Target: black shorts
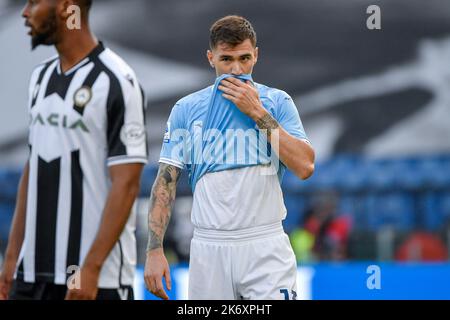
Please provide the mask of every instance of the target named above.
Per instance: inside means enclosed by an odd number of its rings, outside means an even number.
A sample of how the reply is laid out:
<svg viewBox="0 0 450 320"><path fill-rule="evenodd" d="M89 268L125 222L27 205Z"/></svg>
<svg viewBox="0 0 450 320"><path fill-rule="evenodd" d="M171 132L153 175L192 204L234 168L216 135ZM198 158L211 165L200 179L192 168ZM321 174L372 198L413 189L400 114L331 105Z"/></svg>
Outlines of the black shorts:
<svg viewBox="0 0 450 320"><path fill-rule="evenodd" d="M9 298L11 300L64 300L67 292L67 286L63 285L57 285L52 283L46 282L27 283L21 280L15 280L12 287ZM97 300L134 300L134 294L132 286L124 286L117 289L98 289Z"/></svg>

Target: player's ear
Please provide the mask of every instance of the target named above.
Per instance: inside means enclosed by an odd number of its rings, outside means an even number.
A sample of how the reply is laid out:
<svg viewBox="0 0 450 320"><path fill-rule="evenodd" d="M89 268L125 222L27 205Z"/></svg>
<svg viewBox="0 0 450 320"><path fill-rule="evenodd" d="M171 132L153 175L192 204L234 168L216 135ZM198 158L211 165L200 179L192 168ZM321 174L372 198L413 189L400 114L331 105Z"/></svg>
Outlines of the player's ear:
<svg viewBox="0 0 450 320"><path fill-rule="evenodd" d="M66 21L72 13L68 10L69 7L73 5L76 5L73 0L64 0L60 1L57 1L57 8L56 6L57 15L59 15L63 21Z"/></svg>
<svg viewBox="0 0 450 320"><path fill-rule="evenodd" d="M207 58L209 62L210 66L214 68L215 66L213 60L213 54L211 50L207 50Z"/></svg>
<svg viewBox="0 0 450 320"><path fill-rule="evenodd" d="M257 47L254 49L255 61L254 63L256 64L258 60L259 48Z"/></svg>

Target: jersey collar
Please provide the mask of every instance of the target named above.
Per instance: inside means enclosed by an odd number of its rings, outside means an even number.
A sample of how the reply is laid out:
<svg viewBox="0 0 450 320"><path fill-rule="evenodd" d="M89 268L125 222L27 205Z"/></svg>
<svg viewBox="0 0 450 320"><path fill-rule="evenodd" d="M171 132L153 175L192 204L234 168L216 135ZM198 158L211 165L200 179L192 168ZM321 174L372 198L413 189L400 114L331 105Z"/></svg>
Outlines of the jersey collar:
<svg viewBox="0 0 450 320"><path fill-rule="evenodd" d="M66 72L62 73L59 59L58 60L57 67L57 71L58 75L63 75L67 76L71 74L91 61L95 60L105 49L105 48L102 41L99 41L98 45L83 59L78 63L74 66L68 70Z"/></svg>

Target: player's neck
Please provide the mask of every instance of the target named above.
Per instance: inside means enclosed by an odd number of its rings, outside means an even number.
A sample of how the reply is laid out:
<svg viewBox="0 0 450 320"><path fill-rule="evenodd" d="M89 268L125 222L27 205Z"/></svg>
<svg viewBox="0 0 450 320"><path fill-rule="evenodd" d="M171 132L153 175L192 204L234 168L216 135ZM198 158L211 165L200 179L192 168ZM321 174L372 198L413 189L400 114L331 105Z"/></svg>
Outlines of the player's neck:
<svg viewBox="0 0 450 320"><path fill-rule="evenodd" d="M82 26L81 30L73 30L69 32L63 36L61 41L55 46L59 56L61 65L61 71L65 72L73 67L81 61L98 45L98 40L91 32L88 26Z"/></svg>

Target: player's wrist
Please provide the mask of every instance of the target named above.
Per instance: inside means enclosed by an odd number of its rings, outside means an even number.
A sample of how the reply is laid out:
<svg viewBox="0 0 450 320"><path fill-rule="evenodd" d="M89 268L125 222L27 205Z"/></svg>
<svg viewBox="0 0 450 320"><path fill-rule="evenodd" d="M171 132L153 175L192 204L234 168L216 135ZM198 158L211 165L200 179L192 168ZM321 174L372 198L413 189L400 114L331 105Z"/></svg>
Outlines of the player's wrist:
<svg viewBox="0 0 450 320"><path fill-rule="evenodd" d="M3 266L1 270L0 268L0 276L2 280L2 281L6 281L8 283L12 282L14 278L15 269L15 265L13 266L12 264L8 263L5 262Z"/></svg>
<svg viewBox="0 0 450 320"><path fill-rule="evenodd" d="M15 255L6 253L5 256L1 269L2 273L7 275L11 277L13 277L15 270L18 257Z"/></svg>
<svg viewBox="0 0 450 320"><path fill-rule="evenodd" d="M257 122L268 114L267 110L261 105L254 109L254 110L251 115L251 118L256 122Z"/></svg>
<svg viewBox="0 0 450 320"><path fill-rule="evenodd" d="M164 255L164 251L162 247L157 247L159 248L155 248L149 249L147 251L147 257L155 255Z"/></svg>
<svg viewBox="0 0 450 320"><path fill-rule="evenodd" d="M18 256L14 254L6 253L5 254L3 264L3 266L11 265L15 265L18 259Z"/></svg>
<svg viewBox="0 0 450 320"><path fill-rule="evenodd" d="M82 267L83 270L95 273L100 273L103 263L104 262L97 259L89 259L87 258L84 263Z"/></svg>

